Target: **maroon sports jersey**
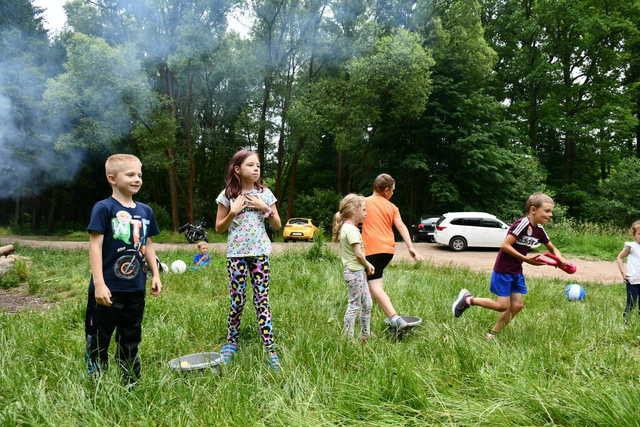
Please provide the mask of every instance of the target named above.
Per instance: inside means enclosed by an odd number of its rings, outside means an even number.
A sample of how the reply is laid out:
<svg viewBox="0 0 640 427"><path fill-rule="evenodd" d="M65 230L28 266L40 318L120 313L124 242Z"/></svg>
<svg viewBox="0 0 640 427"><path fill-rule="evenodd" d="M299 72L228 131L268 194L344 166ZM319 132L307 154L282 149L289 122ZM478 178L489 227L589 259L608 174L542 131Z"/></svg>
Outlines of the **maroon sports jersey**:
<svg viewBox="0 0 640 427"><path fill-rule="evenodd" d="M508 230L507 235L513 235L517 239L513 246L520 254L526 256L530 249L549 242L548 236L542 225L532 225L527 217L523 217L513 223ZM501 248L496 259L493 270L500 273L522 274L522 261L506 253Z"/></svg>

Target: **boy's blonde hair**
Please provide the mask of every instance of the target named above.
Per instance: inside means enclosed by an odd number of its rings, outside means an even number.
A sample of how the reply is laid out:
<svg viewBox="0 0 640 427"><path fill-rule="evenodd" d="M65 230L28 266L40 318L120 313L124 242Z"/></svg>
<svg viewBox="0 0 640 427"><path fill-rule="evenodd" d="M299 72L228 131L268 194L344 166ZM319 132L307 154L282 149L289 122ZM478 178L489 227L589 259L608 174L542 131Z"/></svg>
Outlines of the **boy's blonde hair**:
<svg viewBox="0 0 640 427"><path fill-rule="evenodd" d="M114 176L123 169L123 164L131 162L137 162L141 164L140 160L137 156L129 154L115 154L108 157L105 163L105 172L107 176Z"/></svg>
<svg viewBox="0 0 640 427"><path fill-rule="evenodd" d="M207 245L208 247L208 242L207 242L203 240L196 242L196 246L199 250L202 246Z"/></svg>
<svg viewBox="0 0 640 427"><path fill-rule="evenodd" d="M395 184L395 180L388 174L384 173L377 176L374 180L373 184L373 188L375 192L381 193L388 188L393 188Z"/></svg>
<svg viewBox="0 0 640 427"><path fill-rule="evenodd" d="M358 194L350 193L342 199L339 205L339 211L335 213L333 227L333 241L338 241L341 228L345 220L353 218L362 207L365 202L364 196Z"/></svg>
<svg viewBox="0 0 640 427"><path fill-rule="evenodd" d="M535 207L537 208L541 207L545 203L550 203L555 206L554 200L549 196L541 192L537 192L529 196L525 204L525 211L528 215L531 207Z"/></svg>
<svg viewBox="0 0 640 427"><path fill-rule="evenodd" d="M640 226L640 220L636 220L631 224L630 229L629 231L632 236L635 236L635 234Z"/></svg>

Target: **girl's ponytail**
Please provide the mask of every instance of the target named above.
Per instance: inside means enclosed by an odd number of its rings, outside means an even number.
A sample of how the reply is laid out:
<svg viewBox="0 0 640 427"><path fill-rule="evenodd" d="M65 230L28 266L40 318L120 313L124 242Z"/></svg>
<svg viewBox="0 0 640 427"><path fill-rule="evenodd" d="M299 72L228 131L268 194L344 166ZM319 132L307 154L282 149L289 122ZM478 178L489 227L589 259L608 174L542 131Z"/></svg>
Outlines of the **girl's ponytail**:
<svg viewBox="0 0 640 427"><path fill-rule="evenodd" d="M351 192L342 199L339 205L339 211L334 215L333 234L333 241L338 241L339 239L340 230L345 220L353 218L362 207L362 204L365 203L363 196L352 193Z"/></svg>
<svg viewBox="0 0 640 427"><path fill-rule="evenodd" d="M332 240L337 243L340 232L340 230L343 224L344 220L340 212L336 212L334 215L333 221L332 234Z"/></svg>

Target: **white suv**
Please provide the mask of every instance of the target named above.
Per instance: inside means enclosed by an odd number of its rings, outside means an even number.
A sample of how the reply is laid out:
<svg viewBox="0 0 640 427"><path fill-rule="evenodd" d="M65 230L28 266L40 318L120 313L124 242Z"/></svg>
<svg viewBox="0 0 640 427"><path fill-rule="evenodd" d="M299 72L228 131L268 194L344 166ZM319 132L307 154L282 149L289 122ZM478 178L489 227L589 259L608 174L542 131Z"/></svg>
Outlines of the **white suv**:
<svg viewBox="0 0 640 427"><path fill-rule="evenodd" d="M469 247L500 247L505 239L508 228L507 224L500 220L494 215L482 212L450 212L441 216L436 224L434 236L436 242L442 244L447 245L455 251L461 251Z"/></svg>

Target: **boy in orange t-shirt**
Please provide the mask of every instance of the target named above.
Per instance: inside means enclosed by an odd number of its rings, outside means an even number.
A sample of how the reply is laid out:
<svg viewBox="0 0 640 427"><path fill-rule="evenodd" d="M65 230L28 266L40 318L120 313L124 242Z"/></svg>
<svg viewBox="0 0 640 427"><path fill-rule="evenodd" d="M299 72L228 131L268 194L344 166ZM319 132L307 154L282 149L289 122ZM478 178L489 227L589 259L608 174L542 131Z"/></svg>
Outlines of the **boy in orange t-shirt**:
<svg viewBox="0 0 640 427"><path fill-rule="evenodd" d="M364 221L362 235L364 243L366 259L376 268L374 274L367 276L370 292L387 317L387 322L398 330L406 328L407 324L402 317L398 315L393 306L389 297L383 288L383 271L393 257L395 249L395 242L393 230L394 225L400 234L412 258L417 261L424 260L416 251L411 241L409 232L400 215L399 209L389 201L395 191L395 181L389 174L380 174L373 182L373 194L365 199L367 215Z"/></svg>

